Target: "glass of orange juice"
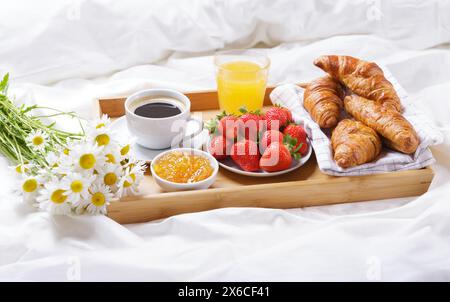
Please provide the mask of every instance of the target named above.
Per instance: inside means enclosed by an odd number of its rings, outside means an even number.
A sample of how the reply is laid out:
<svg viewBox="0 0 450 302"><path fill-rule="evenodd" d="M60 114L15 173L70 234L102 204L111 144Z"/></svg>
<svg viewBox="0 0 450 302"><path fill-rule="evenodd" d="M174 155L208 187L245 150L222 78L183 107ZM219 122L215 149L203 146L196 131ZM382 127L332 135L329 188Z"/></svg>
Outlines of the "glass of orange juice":
<svg viewBox="0 0 450 302"><path fill-rule="evenodd" d="M245 107L249 111L253 111L261 109L263 105L270 62L269 58L256 51L248 50L231 50L217 53L214 58L214 62L216 67L216 76L220 111L225 111L230 114L240 114L239 108Z"/></svg>

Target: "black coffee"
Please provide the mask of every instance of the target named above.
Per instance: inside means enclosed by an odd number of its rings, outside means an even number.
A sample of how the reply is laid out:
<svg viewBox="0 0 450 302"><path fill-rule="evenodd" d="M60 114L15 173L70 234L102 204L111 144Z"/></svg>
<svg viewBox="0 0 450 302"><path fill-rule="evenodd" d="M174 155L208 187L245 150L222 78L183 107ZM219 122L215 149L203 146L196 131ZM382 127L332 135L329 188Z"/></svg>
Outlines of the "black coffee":
<svg viewBox="0 0 450 302"><path fill-rule="evenodd" d="M182 112L180 108L175 105L170 103L158 102L151 102L153 103L148 103L143 105L136 108L134 112L135 114L143 117L154 118L162 118L174 116L179 114Z"/></svg>

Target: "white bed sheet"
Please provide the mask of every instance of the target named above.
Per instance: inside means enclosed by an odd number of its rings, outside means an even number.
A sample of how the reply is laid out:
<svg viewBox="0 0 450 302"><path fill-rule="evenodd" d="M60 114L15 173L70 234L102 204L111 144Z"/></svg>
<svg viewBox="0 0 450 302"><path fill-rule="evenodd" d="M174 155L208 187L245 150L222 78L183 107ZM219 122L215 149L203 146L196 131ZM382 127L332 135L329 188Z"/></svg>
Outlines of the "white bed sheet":
<svg viewBox="0 0 450 302"><path fill-rule="evenodd" d="M213 68L210 55L204 53L223 46L247 46L259 41L275 46L266 50L272 61L270 83L298 82L310 79L322 73L311 64L314 57L327 53L348 54L377 61L387 66L411 96L411 100L433 120L445 136L444 144L431 148L438 162L434 167L436 175L429 192L420 197L288 210L233 208L177 216L155 222L122 226L105 217L53 217L18 202L13 175L4 159L0 159L0 280L19 280L98 281L102 280L207 281L217 280L236 281L260 280L264 281L359 280L363 281L420 280L450 280L450 49L444 46L424 49L450 40L445 22L449 17L438 10L444 28L437 34L428 34L419 30L413 38L411 28L376 32L364 18L338 22L334 28L320 26L316 17L304 22L300 31L289 30L289 25L295 24L294 13L284 9L288 1L277 1L272 8L286 12L284 18L263 10L252 10L253 0L243 10L252 13L247 24L235 24L226 7L200 2L190 8L183 7L204 28L215 29L204 34L212 40L202 40L202 36L188 36L184 43L162 43L155 56L134 52L127 62L119 62L107 51L102 43L86 43L98 49L91 52L74 44L58 50L62 59L72 58L77 49L85 64L82 70L69 66L50 72L41 68L47 66L51 56L33 53L33 49L14 55L26 42L44 44L52 40L55 18L49 17L46 30L42 29L41 36L30 33L35 40L6 43L0 39L0 53L0 69L16 72L10 91L17 99L77 111L86 117L93 116L93 99L102 96L125 95L137 90L152 87L169 87L185 90L214 88ZM415 9L422 9L424 19L433 17L437 6L410 1L399 1L412 8L411 23ZM327 1L313 3L308 1L301 11L321 11ZM331 15L342 16L349 2L341 1ZM123 8L112 5L102 20L112 22L114 12ZM352 29L356 33L373 33L378 35L343 35L325 39L320 38L336 34L349 34ZM107 56L112 58L109 65L98 66L93 63ZM110 43L112 37L105 37L104 44ZM172 19L166 19L167 23L156 23L169 26ZM0 30L0 37L5 38L8 34ZM302 37L318 41L299 41ZM425 25L434 26L430 18ZM174 45L187 48L170 49ZM36 38L48 35L49 40ZM250 28L247 32L238 28ZM201 48L199 41L205 42Z"/></svg>

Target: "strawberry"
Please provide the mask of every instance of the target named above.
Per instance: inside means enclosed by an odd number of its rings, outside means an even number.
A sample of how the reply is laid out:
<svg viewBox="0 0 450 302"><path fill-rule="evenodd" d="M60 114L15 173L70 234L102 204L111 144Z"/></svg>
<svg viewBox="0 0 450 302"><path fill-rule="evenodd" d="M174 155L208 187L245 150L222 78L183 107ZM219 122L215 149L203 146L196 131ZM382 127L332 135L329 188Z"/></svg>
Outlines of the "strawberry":
<svg viewBox="0 0 450 302"><path fill-rule="evenodd" d="M232 115L228 115L223 117L219 120L218 126L218 130L222 135L231 140L233 140L237 138L239 127L238 118Z"/></svg>
<svg viewBox="0 0 450 302"><path fill-rule="evenodd" d="M308 151L307 135L303 127L299 125L294 124L290 124L284 129L283 133L285 136L287 140L292 139L290 143L294 145L294 151L295 149L297 154L298 153L302 155L305 155Z"/></svg>
<svg viewBox="0 0 450 302"><path fill-rule="evenodd" d="M248 171L256 171L260 169L259 162L260 157L257 144L251 140L244 140L236 142L232 147L231 152L231 157L235 163L239 165L243 170Z"/></svg>
<svg viewBox="0 0 450 302"><path fill-rule="evenodd" d="M264 118L259 111L259 110L252 112L247 111L246 107L242 107L239 112L243 113L239 118L242 122L242 126L244 131L244 135L246 139L250 139L254 141L257 141L258 135L261 127L261 123L264 119Z"/></svg>
<svg viewBox="0 0 450 302"><path fill-rule="evenodd" d="M210 134L216 134L218 133L231 140L233 140L237 138L239 128L241 123L237 117L233 115L229 115L224 110L222 113L216 116L217 117L206 122L205 127L209 130Z"/></svg>
<svg viewBox="0 0 450 302"><path fill-rule="evenodd" d="M289 148L285 145L281 143L277 142L272 142L269 146L264 152L260 160L260 166L262 170L269 172L273 172L280 171L288 169L291 165L292 161L292 157Z"/></svg>
<svg viewBox="0 0 450 302"><path fill-rule="evenodd" d="M289 109L282 107L284 108L282 108L284 112L286 117L287 123L288 124L293 122L293 119L291 111Z"/></svg>
<svg viewBox="0 0 450 302"><path fill-rule="evenodd" d="M225 159L230 153L231 145L229 141L221 135L217 136L212 137L208 150L212 156L219 160Z"/></svg>
<svg viewBox="0 0 450 302"><path fill-rule="evenodd" d="M285 126L287 123L287 117L286 112L283 107L275 106L268 109L265 114L265 118L267 125L267 130L278 130Z"/></svg>
<svg viewBox="0 0 450 302"><path fill-rule="evenodd" d="M308 153L309 147L308 143L306 142L302 143L302 144L298 152L303 156L304 156Z"/></svg>
<svg viewBox="0 0 450 302"><path fill-rule="evenodd" d="M296 138L299 143L302 142L306 141L307 135L303 127L299 125L295 124L290 124L284 129L283 134L288 135L289 135L294 138Z"/></svg>
<svg viewBox="0 0 450 302"><path fill-rule="evenodd" d="M259 145L261 153L263 153L266 148L273 142L276 142L283 143L283 139L284 137L283 133L282 133L277 130L269 130L263 133L263 134L260 138L260 143Z"/></svg>

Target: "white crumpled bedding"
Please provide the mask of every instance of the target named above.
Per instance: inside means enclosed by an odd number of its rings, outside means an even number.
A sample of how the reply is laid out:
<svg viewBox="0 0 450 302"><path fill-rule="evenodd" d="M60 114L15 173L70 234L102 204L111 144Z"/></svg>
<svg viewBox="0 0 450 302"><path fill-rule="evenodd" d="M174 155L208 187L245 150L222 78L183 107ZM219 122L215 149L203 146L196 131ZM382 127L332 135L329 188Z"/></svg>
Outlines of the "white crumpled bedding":
<svg viewBox="0 0 450 302"><path fill-rule="evenodd" d="M18 202L13 174L4 158L0 158L0 280L58 280L63 281L138 280L157 281L270 280L278 281L337 280L385 281L398 280L450 280L450 47L441 44L450 42L450 1L336 1L156 1L42 1L34 7L31 1L18 0L3 7L0 13L0 73L10 71L12 78L10 92L19 101L34 102L67 110L75 110L86 117L94 116L93 101L96 97L123 95L148 87L170 87L185 91L215 87L211 54L215 49L258 46L264 48L271 59L270 82L274 84L305 81L322 73L311 64L316 56L330 53L347 54L375 61L387 66L411 97L411 101L432 120L445 137L443 144L433 147L435 178L428 192L420 197L288 210L233 208L176 216L160 221L122 226L105 217L53 217Z"/></svg>

